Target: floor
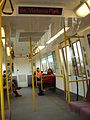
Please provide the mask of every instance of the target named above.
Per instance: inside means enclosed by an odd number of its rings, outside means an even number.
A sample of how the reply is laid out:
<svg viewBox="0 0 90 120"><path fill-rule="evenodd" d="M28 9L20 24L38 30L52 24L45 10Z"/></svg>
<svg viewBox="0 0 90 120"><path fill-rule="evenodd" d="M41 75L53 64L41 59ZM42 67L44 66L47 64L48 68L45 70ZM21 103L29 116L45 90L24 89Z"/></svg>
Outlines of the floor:
<svg viewBox="0 0 90 120"><path fill-rule="evenodd" d="M60 95L56 95L56 94L50 91L46 91L46 95L44 96L38 96L37 93L39 91L35 90L36 92L36 112L33 111L33 105L32 92L31 88L23 88L19 91L22 95L22 97L16 97L12 96L11 101L11 111L12 109L11 116L11 120L84 120L77 115L71 112L70 111L70 110L66 101L64 101L61 97L60 99Z"/></svg>

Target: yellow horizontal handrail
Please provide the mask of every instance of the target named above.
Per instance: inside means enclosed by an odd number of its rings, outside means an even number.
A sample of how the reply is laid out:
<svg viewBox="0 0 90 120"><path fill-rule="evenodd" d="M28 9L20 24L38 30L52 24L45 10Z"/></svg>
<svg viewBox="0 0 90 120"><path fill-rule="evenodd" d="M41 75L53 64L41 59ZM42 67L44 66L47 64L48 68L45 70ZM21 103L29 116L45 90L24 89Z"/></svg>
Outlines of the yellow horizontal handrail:
<svg viewBox="0 0 90 120"><path fill-rule="evenodd" d="M57 77L63 77L63 75L54 75Z"/></svg>
<svg viewBox="0 0 90 120"><path fill-rule="evenodd" d="M42 75L42 77L49 76L54 76L59 77L63 77L63 74L55 74L49 75L46 74ZM85 80L86 77L83 76L83 77ZM86 79L90 79L90 77L89 77ZM71 76L73 75L69 75L67 76ZM78 77L82 77L82 76L78 76ZM75 77L75 76L74 75L74 77Z"/></svg>
<svg viewBox="0 0 90 120"><path fill-rule="evenodd" d="M42 75L42 77L51 76L62 77L63 77L63 75L55 74L49 75L45 74L47 75Z"/></svg>
<svg viewBox="0 0 90 120"><path fill-rule="evenodd" d="M68 82L80 82L90 80L90 79L84 80L86 79L82 80L71 80Z"/></svg>

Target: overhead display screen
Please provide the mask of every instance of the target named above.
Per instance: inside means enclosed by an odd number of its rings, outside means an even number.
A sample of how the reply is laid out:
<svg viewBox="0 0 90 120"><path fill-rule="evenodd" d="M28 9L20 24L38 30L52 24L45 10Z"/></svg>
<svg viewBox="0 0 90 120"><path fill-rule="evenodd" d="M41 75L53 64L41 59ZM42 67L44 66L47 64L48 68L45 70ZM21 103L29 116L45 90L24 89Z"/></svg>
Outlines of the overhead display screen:
<svg viewBox="0 0 90 120"><path fill-rule="evenodd" d="M62 15L63 9L64 8L59 8L45 7L36 7L22 6L18 6L18 14L27 14L25 15L29 14L27 15L31 14L42 15Z"/></svg>

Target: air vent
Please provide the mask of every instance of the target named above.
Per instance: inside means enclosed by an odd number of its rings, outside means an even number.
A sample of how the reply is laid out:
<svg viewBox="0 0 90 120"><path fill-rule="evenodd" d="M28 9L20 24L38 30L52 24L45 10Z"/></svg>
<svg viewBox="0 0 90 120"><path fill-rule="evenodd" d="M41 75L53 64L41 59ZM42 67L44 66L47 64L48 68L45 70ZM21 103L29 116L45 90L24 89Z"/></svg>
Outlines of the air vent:
<svg viewBox="0 0 90 120"><path fill-rule="evenodd" d="M30 40L30 36L32 40L32 41L36 43L38 42L36 41L39 41L44 34L46 32L20 32L19 38L19 42L26 42Z"/></svg>

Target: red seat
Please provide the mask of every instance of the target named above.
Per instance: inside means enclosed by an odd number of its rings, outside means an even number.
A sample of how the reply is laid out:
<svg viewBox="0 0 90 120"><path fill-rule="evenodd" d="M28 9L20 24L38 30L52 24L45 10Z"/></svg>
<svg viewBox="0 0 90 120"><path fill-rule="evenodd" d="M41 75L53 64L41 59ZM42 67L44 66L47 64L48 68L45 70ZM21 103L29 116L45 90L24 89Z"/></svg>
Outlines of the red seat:
<svg viewBox="0 0 90 120"><path fill-rule="evenodd" d="M54 86L55 84L55 76L53 75L54 76L44 75L46 76L42 76L42 78L43 82L49 86Z"/></svg>
<svg viewBox="0 0 90 120"><path fill-rule="evenodd" d="M84 119L85 117L85 120L90 120L90 106L88 107L84 107L80 109L80 117L81 115Z"/></svg>
<svg viewBox="0 0 90 120"><path fill-rule="evenodd" d="M70 107L73 112L77 113L81 116L84 116L86 120L90 120L90 81L89 84L88 89L86 97L86 101L80 101L72 102L70 103ZM89 117L89 118L88 119L88 117Z"/></svg>
<svg viewBox="0 0 90 120"><path fill-rule="evenodd" d="M71 102L70 105L71 111L76 112L74 113L80 114L80 109L84 107L88 107L89 106L90 108L90 102L78 101L74 101L76 102Z"/></svg>

